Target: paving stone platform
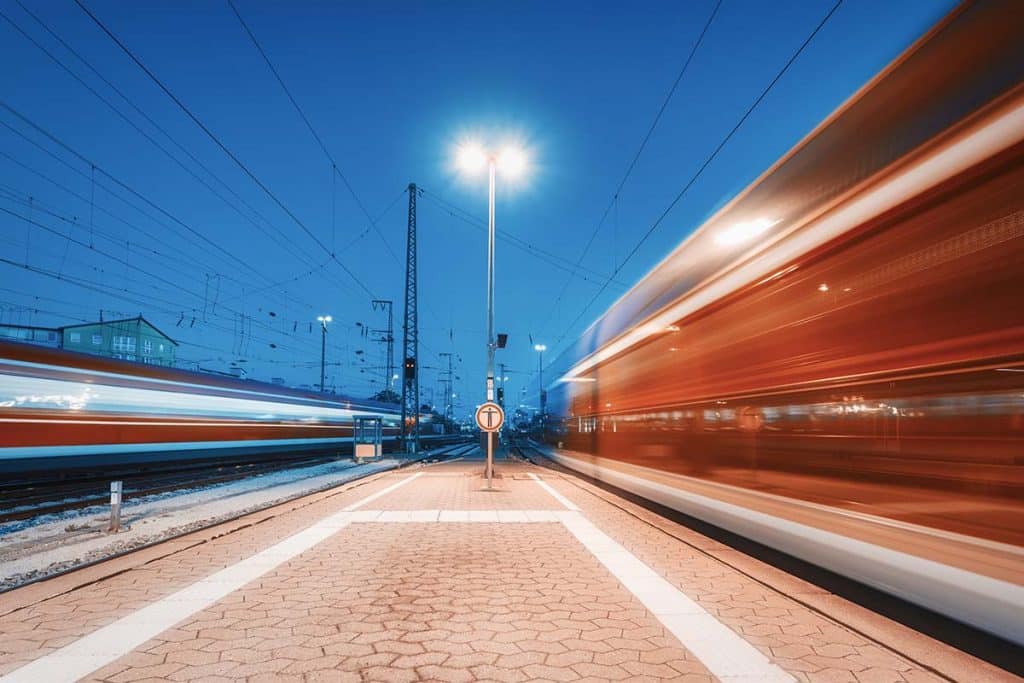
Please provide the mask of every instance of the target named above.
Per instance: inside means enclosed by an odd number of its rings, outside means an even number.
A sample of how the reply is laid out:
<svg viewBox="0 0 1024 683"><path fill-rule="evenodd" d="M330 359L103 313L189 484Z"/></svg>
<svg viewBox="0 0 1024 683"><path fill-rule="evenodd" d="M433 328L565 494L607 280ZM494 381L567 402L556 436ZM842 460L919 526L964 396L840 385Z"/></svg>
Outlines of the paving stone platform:
<svg viewBox="0 0 1024 683"><path fill-rule="evenodd" d="M573 478L518 461L499 461L494 491L485 490L480 460L410 467L250 516L249 520L178 541L180 550L133 564L129 561L82 583L71 574L51 580L48 591L19 602L16 591L0 597L0 682L81 680L96 681L522 681L673 680L696 681L948 681L925 663L901 655L900 643L870 639L838 617L820 613L798 598L800 581L791 581L792 595L715 556L727 548L677 524L670 535L635 508ZM964 659L965 676L1003 677L996 668Z"/></svg>

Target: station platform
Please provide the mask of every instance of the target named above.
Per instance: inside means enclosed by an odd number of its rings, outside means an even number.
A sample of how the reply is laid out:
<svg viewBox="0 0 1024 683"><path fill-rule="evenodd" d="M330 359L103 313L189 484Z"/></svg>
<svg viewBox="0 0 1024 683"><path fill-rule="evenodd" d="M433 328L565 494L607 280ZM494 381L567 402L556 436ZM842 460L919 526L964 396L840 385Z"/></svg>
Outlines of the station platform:
<svg viewBox="0 0 1024 683"><path fill-rule="evenodd" d="M415 465L312 495L122 557L0 595L0 681L382 681L595 681L599 680L852 681L1014 680L1009 674L859 608L573 476L516 460L498 460L494 490L487 490L479 457Z"/></svg>

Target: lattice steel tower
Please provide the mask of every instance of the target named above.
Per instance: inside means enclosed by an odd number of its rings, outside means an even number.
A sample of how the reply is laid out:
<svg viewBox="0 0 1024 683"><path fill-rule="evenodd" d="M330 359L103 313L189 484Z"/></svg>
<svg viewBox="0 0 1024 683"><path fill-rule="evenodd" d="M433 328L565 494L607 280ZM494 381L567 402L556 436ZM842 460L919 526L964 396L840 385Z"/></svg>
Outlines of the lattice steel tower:
<svg viewBox="0 0 1024 683"><path fill-rule="evenodd" d="M419 441L419 393L417 356L418 352L417 281L416 259L417 255L416 240L416 207L417 189L415 183L410 183L408 187L409 198L407 244L406 279L403 333L402 431L406 453L414 453L418 451Z"/></svg>

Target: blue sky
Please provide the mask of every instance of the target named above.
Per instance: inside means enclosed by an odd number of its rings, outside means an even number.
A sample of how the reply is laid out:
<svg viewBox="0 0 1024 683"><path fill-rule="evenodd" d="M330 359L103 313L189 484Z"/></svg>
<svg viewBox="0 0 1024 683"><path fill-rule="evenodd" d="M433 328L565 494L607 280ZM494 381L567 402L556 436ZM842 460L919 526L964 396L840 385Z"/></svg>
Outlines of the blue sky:
<svg viewBox="0 0 1024 683"><path fill-rule="evenodd" d="M438 352L456 352L460 414L465 415L482 397L485 358L485 231L471 219L486 220L486 178L465 179L452 172L453 145L469 134L496 145L513 138L529 147L533 172L521 183L499 182L497 227L516 239L497 242L496 328L510 334L509 348L498 354L510 371L509 398L533 382L524 402L535 406L537 356L528 340L547 343L551 358L664 255L954 6L951 1L846 1L685 197L624 267L621 260L830 8L833 2L724 0L689 69L564 297L558 298L715 2L342 2L297 3L238 0L236 5L376 224L374 229L329 163L225 2L85 3L201 119L362 283L357 283L229 159L71 0L3 0L2 12L218 192L219 198L58 66L5 20L0 19L0 86L3 102L58 138L81 157L47 139L5 108L1 110L0 168L0 249L10 263L0 263L0 322L55 325L140 312L182 343L180 358L220 370L242 359L253 377L313 385L319 380L319 314L330 313L328 386L363 397L383 386L383 347L362 335L364 327L383 328L384 316L370 308L370 296L395 300L396 360L400 355L407 184L414 181L426 191L419 200L421 381L425 401L439 401ZM27 7L174 140L166 137L49 34L23 7ZM570 325L608 276L622 270L575 326ZM135 197L113 183L112 176L139 193Z"/></svg>

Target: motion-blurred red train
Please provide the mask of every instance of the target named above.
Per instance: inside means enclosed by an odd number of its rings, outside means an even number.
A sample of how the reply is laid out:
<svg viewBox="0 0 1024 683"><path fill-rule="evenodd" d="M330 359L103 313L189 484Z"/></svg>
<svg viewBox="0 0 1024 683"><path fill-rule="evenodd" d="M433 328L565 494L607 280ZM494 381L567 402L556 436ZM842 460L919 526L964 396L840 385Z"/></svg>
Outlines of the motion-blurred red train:
<svg viewBox="0 0 1024 683"><path fill-rule="evenodd" d="M1014 641L1024 643L1024 87L1024 3L996 1L963 3L709 220L611 307L553 367L550 404L561 419L549 439L565 446L554 456L569 467Z"/></svg>
<svg viewBox="0 0 1024 683"><path fill-rule="evenodd" d="M11 342L0 342L0 475L120 465L277 454L293 454L316 451L351 450L354 420L359 416L381 417L385 449L398 439L401 418L397 406L300 391L274 385L136 363Z"/></svg>

